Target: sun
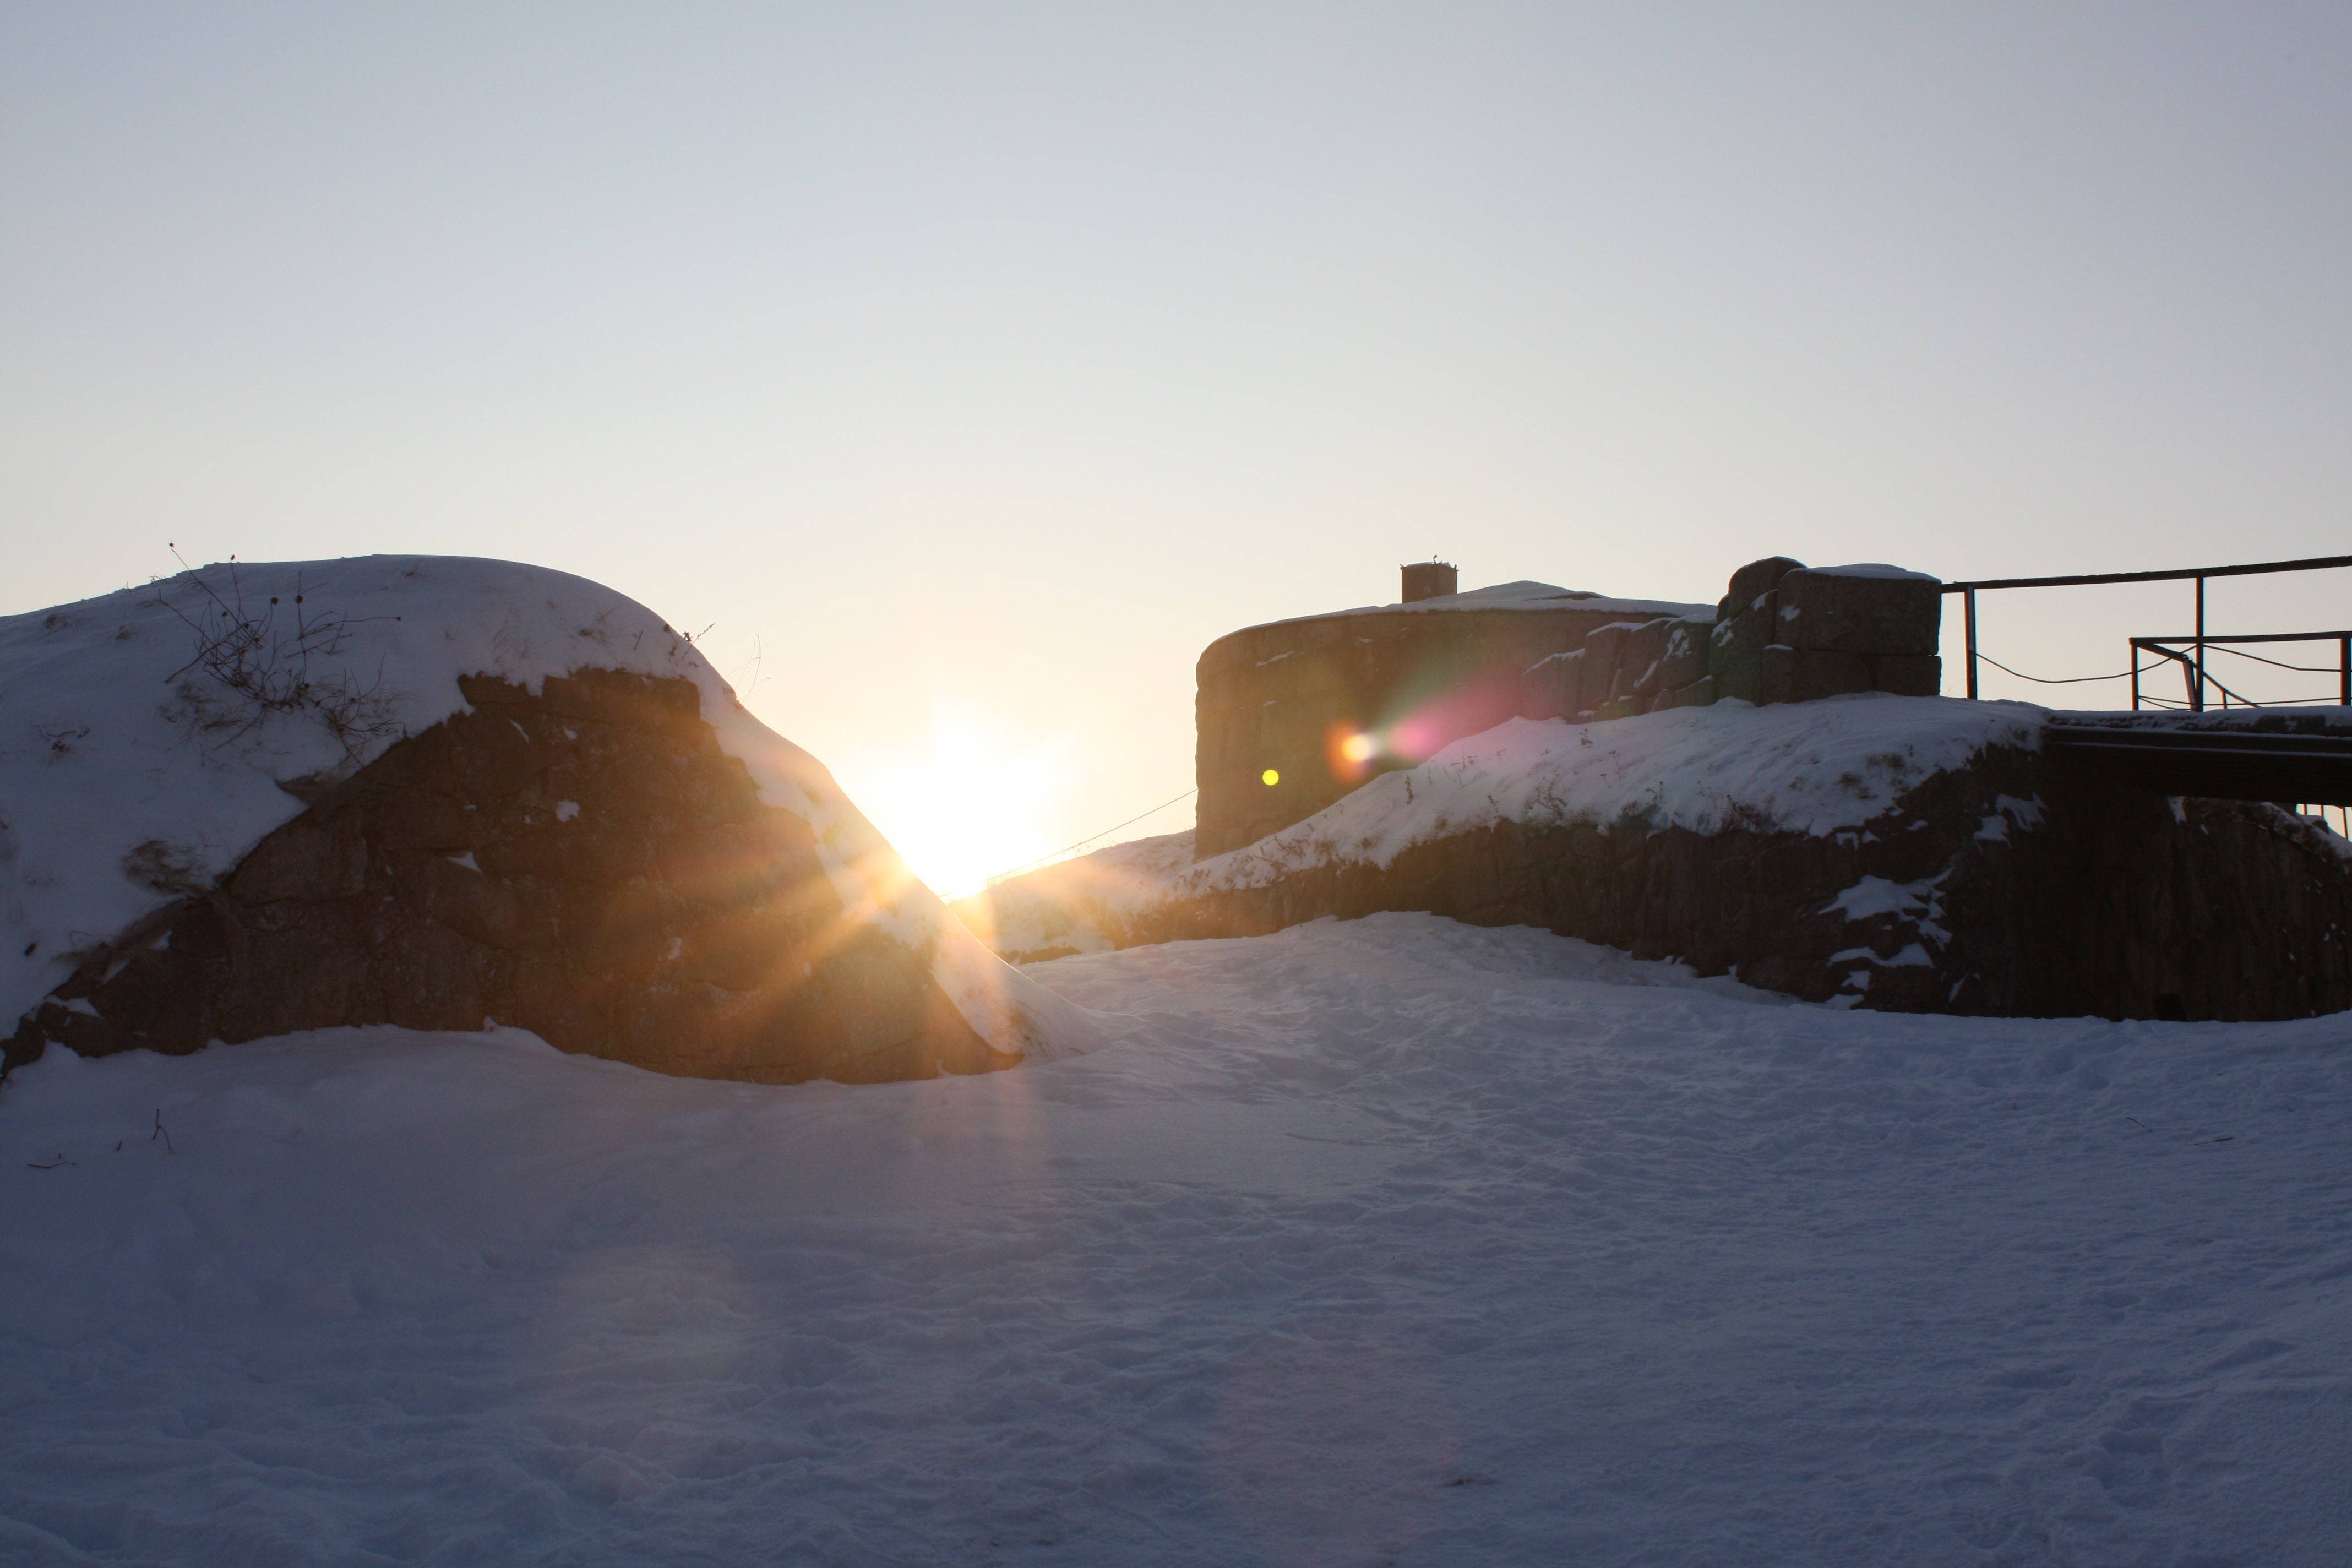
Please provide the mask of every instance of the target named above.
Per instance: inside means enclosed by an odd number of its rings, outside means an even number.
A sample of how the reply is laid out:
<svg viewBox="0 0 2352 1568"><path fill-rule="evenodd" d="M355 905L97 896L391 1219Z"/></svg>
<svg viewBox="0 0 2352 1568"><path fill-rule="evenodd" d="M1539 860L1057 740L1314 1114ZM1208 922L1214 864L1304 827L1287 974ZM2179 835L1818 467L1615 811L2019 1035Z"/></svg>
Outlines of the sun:
<svg viewBox="0 0 2352 1568"><path fill-rule="evenodd" d="M1018 754L1003 752L971 717L942 707L919 748L878 759L877 766L845 771L844 784L854 800L925 884L944 900L957 898L982 889L990 878L1052 852L1048 822L1072 778L1058 741Z"/></svg>

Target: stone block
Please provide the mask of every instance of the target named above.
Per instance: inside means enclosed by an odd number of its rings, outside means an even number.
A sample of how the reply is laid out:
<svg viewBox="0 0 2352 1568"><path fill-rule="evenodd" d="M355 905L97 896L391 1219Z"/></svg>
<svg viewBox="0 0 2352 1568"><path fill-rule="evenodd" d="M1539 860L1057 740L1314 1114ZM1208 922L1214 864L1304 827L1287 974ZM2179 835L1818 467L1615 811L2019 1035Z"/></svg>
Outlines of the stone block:
<svg viewBox="0 0 2352 1568"><path fill-rule="evenodd" d="M562 752L562 724L543 713L500 705L482 705L470 714L458 715L447 721L452 742L449 761L456 785L465 797L478 802L512 795L539 775Z"/></svg>
<svg viewBox="0 0 2352 1568"><path fill-rule="evenodd" d="M699 695L689 683L658 679L615 669L592 667L575 670L569 676L546 678L536 705L553 716L611 724L628 731L656 733L672 743L692 751L716 751L715 740L700 722Z"/></svg>
<svg viewBox="0 0 2352 1568"><path fill-rule="evenodd" d="M1937 581L1922 576L1855 575L1801 569L1785 574L1777 588L1780 602L1775 640L1796 648L1853 653L1921 656L1936 654L1938 647L1941 592Z"/></svg>
<svg viewBox="0 0 2352 1568"><path fill-rule="evenodd" d="M430 922L398 924L375 947L373 955L387 1021L404 1027L421 1030L482 1028L490 1015L488 997L498 990L508 968L501 953L487 952L454 931Z"/></svg>
<svg viewBox="0 0 2352 1568"><path fill-rule="evenodd" d="M563 908L562 926L571 965L597 976L632 984L646 981L667 967L681 952L688 913L671 891L656 883L640 881L572 894Z"/></svg>
<svg viewBox="0 0 2352 1568"><path fill-rule="evenodd" d="M656 874L652 842L646 835L624 826L591 827L576 823L529 830L485 842L476 853L480 868L495 878L536 877L561 883L611 884Z"/></svg>
<svg viewBox="0 0 2352 1568"><path fill-rule="evenodd" d="M214 1034L225 1040L250 1039L270 1035L378 1021L371 1004L373 948L358 911L347 900L262 906L251 913L283 917L266 926L257 918L243 955L214 1000Z"/></svg>
<svg viewBox="0 0 2352 1568"><path fill-rule="evenodd" d="M1655 684L1668 689L1680 689L1703 677L1709 668L1712 622L1685 620L1669 623L1666 634L1666 649L1655 677Z"/></svg>
<svg viewBox="0 0 2352 1568"><path fill-rule="evenodd" d="M228 889L234 897L245 903L261 903L290 899L333 899L355 894L364 887L368 862L367 846L362 838L333 835L306 815L275 830L256 846L229 879Z"/></svg>
<svg viewBox="0 0 2352 1568"><path fill-rule="evenodd" d="M1666 675L1675 620L1661 617L1626 629L1619 647L1616 671L1610 696L1633 701L1633 711L1645 710L1650 699L1662 688L1663 678Z"/></svg>
<svg viewBox="0 0 2352 1568"><path fill-rule="evenodd" d="M1940 693L1941 659L1934 655L1882 655L1875 659L1875 689L1907 696L1935 696Z"/></svg>
<svg viewBox="0 0 2352 1568"><path fill-rule="evenodd" d="M173 921L166 940L171 950L205 962L233 959L240 950L243 931L230 911L235 907L227 900L215 896L189 904ZM64 995L68 993L61 985L55 994Z"/></svg>
<svg viewBox="0 0 2352 1568"><path fill-rule="evenodd" d="M1803 569L1803 564L1790 558L1773 556L1751 563L1740 568L1732 574L1727 591L1719 607L1719 619L1727 619L1750 608L1759 597L1773 590L1790 571Z"/></svg>
<svg viewBox="0 0 2352 1568"><path fill-rule="evenodd" d="M1716 698L1735 698L1751 702L1760 701L1760 663L1763 648L1771 642L1770 623L1777 610L1777 596L1767 593L1754 605L1726 621L1719 621L1711 633L1708 673L1715 680Z"/></svg>
<svg viewBox="0 0 2352 1568"><path fill-rule="evenodd" d="M415 849L456 853L475 849L489 830L489 816L457 794L419 789L373 792L365 800L364 833L379 851L388 853Z"/></svg>
<svg viewBox="0 0 2352 1568"><path fill-rule="evenodd" d="M521 889L433 852L404 852L386 858L395 898L407 909L473 942L505 951L552 947L560 935L551 900L543 896L528 896Z"/></svg>
<svg viewBox="0 0 2352 1568"><path fill-rule="evenodd" d="M1570 717L1581 708L1581 675L1586 658L1585 651L1580 648L1549 656L1530 667L1521 677L1520 716L1534 720Z"/></svg>
<svg viewBox="0 0 2352 1568"><path fill-rule="evenodd" d="M1634 628L1632 623L1613 623L1600 627L1586 636L1582 644L1586 658L1582 674L1582 700L1586 708L1597 708L1613 691L1615 672L1622 660L1622 647L1627 634Z"/></svg>
<svg viewBox="0 0 2352 1568"><path fill-rule="evenodd" d="M726 910L698 923L687 932L678 968L681 976L735 992L752 992L771 987L782 994L793 994L814 971L808 954L813 937L822 937L830 923L804 918L789 905L779 902Z"/></svg>
<svg viewBox="0 0 2352 1568"><path fill-rule="evenodd" d="M527 957L515 963L508 995L500 999L499 1021L529 1029L560 1050L609 1058L620 1054L610 1016L609 987L544 958Z"/></svg>
<svg viewBox="0 0 2352 1568"><path fill-rule="evenodd" d="M1832 650L1798 649L1780 644L1764 647L1759 665L1759 701L1764 704L1810 700L1873 689L1870 661L1861 654Z"/></svg>
<svg viewBox="0 0 2352 1568"><path fill-rule="evenodd" d="M1702 707L1710 705L1717 699L1714 677L1706 676L1682 687L1673 694L1673 707Z"/></svg>

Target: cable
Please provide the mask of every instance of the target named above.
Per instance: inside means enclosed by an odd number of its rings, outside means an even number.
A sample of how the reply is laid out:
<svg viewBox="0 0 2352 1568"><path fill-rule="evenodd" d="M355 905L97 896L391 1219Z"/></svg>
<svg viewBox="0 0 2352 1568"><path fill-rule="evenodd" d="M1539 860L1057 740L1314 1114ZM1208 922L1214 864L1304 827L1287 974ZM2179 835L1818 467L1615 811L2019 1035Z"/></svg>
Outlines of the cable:
<svg viewBox="0 0 2352 1568"><path fill-rule="evenodd" d="M2319 667L2296 666L2251 654L2224 645L2208 642L2205 646L2209 652L2228 653L2235 657L2244 658L2284 669L2301 672L2332 674L2339 673L2339 666Z"/></svg>
<svg viewBox="0 0 2352 1568"><path fill-rule="evenodd" d="M1197 794L1197 787L1119 824L1083 838L1066 847L1007 871L987 878L986 885L991 886L1056 860L1081 847L1124 827L1143 820Z"/></svg>
<svg viewBox="0 0 2352 1568"><path fill-rule="evenodd" d="M2041 684L2068 684L2117 680L2165 668L2168 662L2190 663L2185 654L2116 674L2078 678L2037 678L2018 671L1979 651L1977 658L2017 678ZM2340 705L2332 698L2283 700L2259 704L2228 688L2209 671L2204 675L2208 683L2244 706ZM2210 643L2205 646L2211 652L2230 652L2287 670L2328 674L2339 673L2336 667L2304 667L2289 665ZM2143 702L2173 707L2172 700L2143 693Z"/></svg>
<svg viewBox="0 0 2352 1568"><path fill-rule="evenodd" d="M2068 684L2125 679L2136 674L2143 674L2164 668L2164 660L2116 674L2078 678L2037 678L2017 671L1979 651L1975 656L1979 659L2020 679L2042 684Z"/></svg>

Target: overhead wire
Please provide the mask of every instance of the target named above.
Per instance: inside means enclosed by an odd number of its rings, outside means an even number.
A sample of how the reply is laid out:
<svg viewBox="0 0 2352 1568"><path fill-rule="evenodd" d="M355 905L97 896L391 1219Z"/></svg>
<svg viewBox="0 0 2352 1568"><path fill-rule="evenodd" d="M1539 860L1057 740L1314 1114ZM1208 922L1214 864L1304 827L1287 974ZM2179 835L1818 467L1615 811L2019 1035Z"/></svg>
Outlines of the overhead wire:
<svg viewBox="0 0 2352 1568"><path fill-rule="evenodd" d="M2339 666L2315 667L2297 666L2244 652L2241 649L2208 642L2205 646L2209 652L2226 653L2292 671L2329 674L2339 674Z"/></svg>
<svg viewBox="0 0 2352 1568"><path fill-rule="evenodd" d="M1126 821L1085 837L1061 849L987 879L986 885L992 886L999 882L1056 861L1075 851L1192 797L1198 793L1197 786Z"/></svg>
<svg viewBox="0 0 2352 1568"><path fill-rule="evenodd" d="M2188 662L2186 656L2161 659L2115 674L2072 678L2041 678L2014 669L1979 650L1975 657L1980 661L2016 678L2039 684L2074 684L2120 680L2162 669L2172 664ZM2262 704L2234 691L2208 671L2205 678L2210 684L2244 706L2338 705L2334 698L2279 699ZM2293 672L2338 674L2338 667L2309 667L2294 665L2210 643L2208 652L2225 652ZM2142 693L2142 702L2169 707L2177 701L2150 693ZM2187 708L2185 700L2176 704Z"/></svg>
<svg viewBox="0 0 2352 1568"><path fill-rule="evenodd" d="M2126 679L2136 674L2143 674L2164 668L2166 661L2162 660L2116 674L2074 678L2042 678L2032 676L2014 669L1979 651L1974 656L1979 660L2020 679L2042 684L2067 684Z"/></svg>

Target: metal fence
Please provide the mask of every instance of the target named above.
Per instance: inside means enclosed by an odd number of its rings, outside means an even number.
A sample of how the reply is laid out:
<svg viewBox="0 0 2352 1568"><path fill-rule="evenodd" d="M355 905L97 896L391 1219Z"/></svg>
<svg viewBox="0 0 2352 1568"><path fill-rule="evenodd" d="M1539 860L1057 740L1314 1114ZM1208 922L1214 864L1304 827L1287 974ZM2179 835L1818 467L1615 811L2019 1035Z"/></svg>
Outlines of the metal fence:
<svg viewBox="0 0 2352 1568"><path fill-rule="evenodd" d="M2193 581L2195 629L2186 636L2131 637L2133 707L2174 705L2142 691L2140 656L2144 650L2182 666L2187 709L2202 711L2210 694L2218 693L2224 708L2234 699L2242 705L2253 706L2211 675L2207 660L2208 649L2235 650L2239 645L2335 641L2338 646L2339 702L2352 707L2352 632L2274 633L2221 636L2208 633L2206 623L2206 582L2210 578L2352 567L2352 555L2168 571L1983 580L1944 584L1941 592L1963 595L1967 696L1979 698L1979 661L1976 597L1983 591L2174 581ZM2330 667L2305 667L2243 655L2277 668L2324 673Z"/></svg>

